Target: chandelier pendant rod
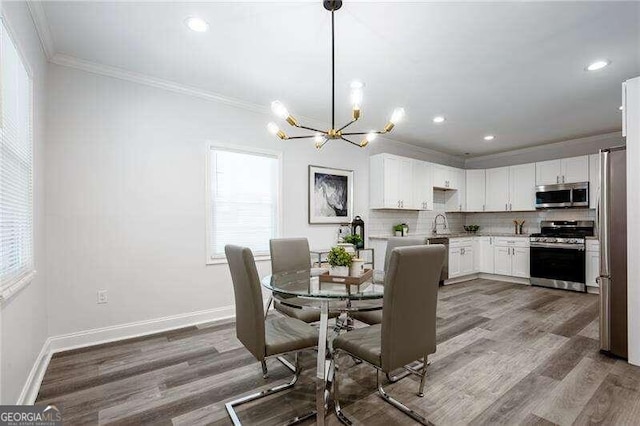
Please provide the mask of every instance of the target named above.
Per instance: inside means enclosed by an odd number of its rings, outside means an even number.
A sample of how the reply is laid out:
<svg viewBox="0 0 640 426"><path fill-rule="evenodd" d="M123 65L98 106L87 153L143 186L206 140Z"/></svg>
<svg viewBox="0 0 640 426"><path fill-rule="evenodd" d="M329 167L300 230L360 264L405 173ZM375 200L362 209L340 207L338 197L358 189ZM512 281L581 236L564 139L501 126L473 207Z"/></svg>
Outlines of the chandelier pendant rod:
<svg viewBox="0 0 640 426"><path fill-rule="evenodd" d="M334 17L334 10L332 7L331 14L331 31L332 57L331 62L332 60L332 124L331 128L335 130L335 40Z"/></svg>

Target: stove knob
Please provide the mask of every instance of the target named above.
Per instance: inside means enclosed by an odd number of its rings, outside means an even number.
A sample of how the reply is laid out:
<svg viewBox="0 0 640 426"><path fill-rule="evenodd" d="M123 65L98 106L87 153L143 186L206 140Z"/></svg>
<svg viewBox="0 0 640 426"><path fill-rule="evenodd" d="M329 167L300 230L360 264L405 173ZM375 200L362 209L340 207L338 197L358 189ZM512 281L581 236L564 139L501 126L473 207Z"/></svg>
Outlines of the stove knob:
<svg viewBox="0 0 640 426"><path fill-rule="evenodd" d="M557 238L549 238L548 237L547 242L552 243L553 243L557 242Z"/></svg>
<svg viewBox="0 0 640 426"><path fill-rule="evenodd" d="M568 239L567 242L569 244L577 244L577 240L575 239Z"/></svg>

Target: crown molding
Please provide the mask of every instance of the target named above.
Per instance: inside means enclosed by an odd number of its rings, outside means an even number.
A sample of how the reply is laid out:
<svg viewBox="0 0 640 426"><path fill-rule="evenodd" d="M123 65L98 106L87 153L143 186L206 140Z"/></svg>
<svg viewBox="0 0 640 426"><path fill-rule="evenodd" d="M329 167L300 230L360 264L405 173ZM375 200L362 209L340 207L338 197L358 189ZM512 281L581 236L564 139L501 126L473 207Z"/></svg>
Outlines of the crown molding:
<svg viewBox="0 0 640 426"><path fill-rule="evenodd" d="M55 47L44 9L40 1L26 1L27 5L33 21L44 52L49 61L55 54Z"/></svg>
<svg viewBox="0 0 640 426"><path fill-rule="evenodd" d="M50 62L61 66L78 69L87 72L140 84L211 101L219 102L230 106L261 113L269 113L270 109L265 106L244 101L207 91L191 86L184 85L167 80L123 69L85 60L73 56L57 53L50 60Z"/></svg>

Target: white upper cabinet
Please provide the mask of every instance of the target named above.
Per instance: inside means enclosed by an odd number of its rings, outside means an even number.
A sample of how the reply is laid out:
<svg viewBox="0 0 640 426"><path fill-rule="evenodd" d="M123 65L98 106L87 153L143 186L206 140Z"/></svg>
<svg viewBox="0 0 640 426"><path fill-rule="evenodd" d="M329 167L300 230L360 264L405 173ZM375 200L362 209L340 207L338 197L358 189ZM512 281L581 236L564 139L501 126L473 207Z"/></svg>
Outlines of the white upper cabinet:
<svg viewBox="0 0 640 426"><path fill-rule="evenodd" d="M551 160L547 161L535 163L536 171L536 185L545 185L556 184L561 183L562 167L562 160Z"/></svg>
<svg viewBox="0 0 640 426"><path fill-rule="evenodd" d="M509 167L500 167L502 168L486 169L486 202L485 211L509 211Z"/></svg>
<svg viewBox="0 0 640 426"><path fill-rule="evenodd" d="M454 190L448 190L445 194L445 212L461 212L465 211L466 201L466 193L465 189L466 185L465 178L465 172L463 169L451 168L449 173L450 177L449 183Z"/></svg>
<svg viewBox="0 0 640 426"><path fill-rule="evenodd" d="M599 154L594 154L589 156L589 184L590 209L596 209L597 207L599 196L600 174L600 158Z"/></svg>
<svg viewBox="0 0 640 426"><path fill-rule="evenodd" d="M563 179L562 183L568 183L589 182L589 156L585 155L586 156L575 157L563 159L562 162Z"/></svg>
<svg viewBox="0 0 640 426"><path fill-rule="evenodd" d="M460 185L464 185L464 170L438 164L433 164L433 185L435 188L446 189L459 189Z"/></svg>
<svg viewBox="0 0 640 426"><path fill-rule="evenodd" d="M433 210L433 165L427 162L416 160L412 160L413 162L412 170L413 174L413 194L412 198L413 206L416 210Z"/></svg>
<svg viewBox="0 0 640 426"><path fill-rule="evenodd" d="M466 211L471 212L481 212L485 210L485 191L486 187L485 174L485 170L466 170L466 186L465 190L466 194Z"/></svg>
<svg viewBox="0 0 640 426"><path fill-rule="evenodd" d="M413 180L412 160L407 158L386 154L381 154L370 157L370 198L371 208L406 209L414 209L413 202L413 193L414 189Z"/></svg>
<svg viewBox="0 0 640 426"><path fill-rule="evenodd" d="M567 183L572 183L585 182L589 180L589 156L576 157L540 162L536 163L536 185L545 185Z"/></svg>
<svg viewBox="0 0 640 426"><path fill-rule="evenodd" d="M535 210L535 187L536 171L535 164L532 163L509 167L509 183L510 187L509 194L509 210L514 211L531 211Z"/></svg>

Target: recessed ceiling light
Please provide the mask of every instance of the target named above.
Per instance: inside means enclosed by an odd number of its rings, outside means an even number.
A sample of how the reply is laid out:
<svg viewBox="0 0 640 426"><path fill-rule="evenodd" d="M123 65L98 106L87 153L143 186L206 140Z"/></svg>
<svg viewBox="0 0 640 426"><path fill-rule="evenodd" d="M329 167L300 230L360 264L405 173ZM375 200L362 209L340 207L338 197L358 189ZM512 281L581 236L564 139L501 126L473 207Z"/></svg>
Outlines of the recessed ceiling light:
<svg viewBox="0 0 640 426"><path fill-rule="evenodd" d="M195 32L204 32L208 31L209 27L209 24L204 20L200 18L196 17L189 17L185 20L185 24L189 27L188 28Z"/></svg>
<svg viewBox="0 0 640 426"><path fill-rule="evenodd" d="M445 117L443 116L437 116L433 118L433 122L436 123L443 123L445 121Z"/></svg>
<svg viewBox="0 0 640 426"><path fill-rule="evenodd" d="M485 137L484 135L484 140L487 141L491 141L495 139L495 136L493 135L486 135Z"/></svg>
<svg viewBox="0 0 640 426"><path fill-rule="evenodd" d="M609 65L610 65L611 61L607 60L597 60L588 65L585 69L585 70L590 71L596 71L604 68Z"/></svg>

